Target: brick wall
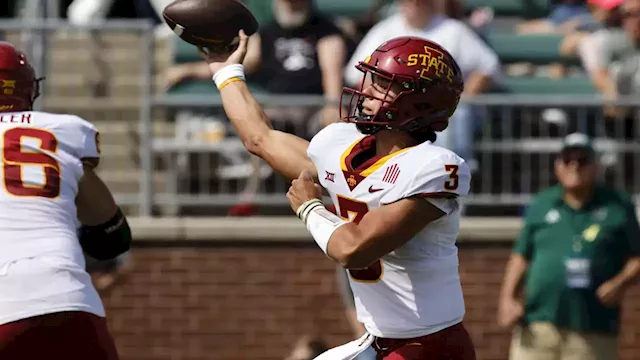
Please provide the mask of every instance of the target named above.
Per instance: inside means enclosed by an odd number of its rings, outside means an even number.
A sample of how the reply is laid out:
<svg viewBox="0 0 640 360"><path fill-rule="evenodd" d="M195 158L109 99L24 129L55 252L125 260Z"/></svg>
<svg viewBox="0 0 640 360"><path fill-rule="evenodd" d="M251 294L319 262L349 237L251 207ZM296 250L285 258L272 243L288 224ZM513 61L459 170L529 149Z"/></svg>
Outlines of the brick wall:
<svg viewBox="0 0 640 360"><path fill-rule="evenodd" d="M246 360L283 360L299 335L317 332L324 333L330 346L338 345L351 339L336 287L335 267L320 251L312 247L305 248L285 246L257 247L223 247L181 248L137 248L132 253L133 271L104 296L110 324L123 360L192 360L201 359ZM468 311L465 321L477 347L479 360L493 360L506 359L510 336L495 325L496 301L504 264L508 254L508 247L485 247L461 248L461 272ZM640 349L640 305L636 300L640 292L636 287L627 296L623 336L621 338L622 360L636 359Z"/></svg>

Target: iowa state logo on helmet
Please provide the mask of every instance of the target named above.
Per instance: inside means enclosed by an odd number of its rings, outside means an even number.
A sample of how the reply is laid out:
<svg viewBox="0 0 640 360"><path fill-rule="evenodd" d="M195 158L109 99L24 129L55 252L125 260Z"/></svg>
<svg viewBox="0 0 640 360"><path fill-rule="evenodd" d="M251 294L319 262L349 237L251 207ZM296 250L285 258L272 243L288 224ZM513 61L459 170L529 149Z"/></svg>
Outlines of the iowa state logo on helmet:
<svg viewBox="0 0 640 360"><path fill-rule="evenodd" d="M411 67L419 65L423 67L420 71L419 77L428 80L432 80L432 76L440 77L445 76L451 84L453 82L454 72L445 60L445 56L443 52L429 46L424 46L424 53L412 53L407 56L407 66Z"/></svg>

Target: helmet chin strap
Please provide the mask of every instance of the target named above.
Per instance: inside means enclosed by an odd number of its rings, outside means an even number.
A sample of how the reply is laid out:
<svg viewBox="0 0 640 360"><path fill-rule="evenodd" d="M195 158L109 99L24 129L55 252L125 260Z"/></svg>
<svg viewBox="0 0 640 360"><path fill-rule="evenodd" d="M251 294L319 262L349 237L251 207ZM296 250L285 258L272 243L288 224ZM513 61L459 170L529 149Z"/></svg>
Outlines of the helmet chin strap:
<svg viewBox="0 0 640 360"><path fill-rule="evenodd" d="M355 124L361 133L371 135L378 133L381 129L394 130L390 127L385 125L369 124L371 125L365 123L374 121L377 116L379 116L379 113L374 115L368 114L363 113L364 108L363 103L364 99L359 99L357 106L357 111L355 115L355 119L360 122ZM388 121L393 119L390 119L387 117Z"/></svg>

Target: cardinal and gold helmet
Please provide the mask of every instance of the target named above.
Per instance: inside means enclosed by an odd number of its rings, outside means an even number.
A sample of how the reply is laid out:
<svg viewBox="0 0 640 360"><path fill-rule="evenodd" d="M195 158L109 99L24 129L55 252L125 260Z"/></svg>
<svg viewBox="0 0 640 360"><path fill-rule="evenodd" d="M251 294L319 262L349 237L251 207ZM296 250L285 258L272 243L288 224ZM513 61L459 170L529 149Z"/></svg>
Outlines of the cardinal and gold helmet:
<svg viewBox="0 0 640 360"><path fill-rule="evenodd" d="M343 90L351 95L348 114L341 113L341 120L357 124L358 129L364 134L372 134L382 129L406 131L410 133L421 133L426 131L441 130L446 127L447 121L457 108L464 87L462 72L449 52L436 43L417 37L398 37L383 43L366 59L357 64L356 68L364 73L360 85L356 88L347 88ZM383 103L374 114L363 113L363 104L366 98L379 100ZM378 89L377 94L385 94L382 96L375 96L366 90L375 83Z"/></svg>

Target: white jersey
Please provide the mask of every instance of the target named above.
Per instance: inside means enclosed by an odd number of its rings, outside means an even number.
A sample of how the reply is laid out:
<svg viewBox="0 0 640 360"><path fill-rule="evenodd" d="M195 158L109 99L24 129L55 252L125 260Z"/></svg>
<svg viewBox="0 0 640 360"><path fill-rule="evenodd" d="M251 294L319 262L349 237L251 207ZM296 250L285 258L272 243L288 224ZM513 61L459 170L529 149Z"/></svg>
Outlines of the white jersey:
<svg viewBox="0 0 640 360"><path fill-rule="evenodd" d="M470 183L470 172L464 160L451 151L427 142L394 153L385 157L369 160L356 170L351 167L352 158L372 144L373 137L362 135L353 123L334 123L321 130L312 140L307 152L317 168L320 183L328 191L340 216L351 221L359 221L367 211L412 196L423 196L448 214L428 225L410 241L386 255L365 270L349 270L349 277L355 300L358 320L364 324L368 332L374 336L392 338L412 338L436 332L460 322L464 316L465 308L458 270L458 252L456 244L460 219L460 212L457 196L468 194Z"/></svg>
<svg viewBox="0 0 640 360"><path fill-rule="evenodd" d="M77 234L77 211L75 203L79 181L83 174L83 161L97 161L99 157L99 135L94 125L76 116L33 112L0 113L0 149L3 153L0 174L0 285L0 324L48 313L77 310L90 312L104 317L103 305L85 269L85 261Z"/></svg>

